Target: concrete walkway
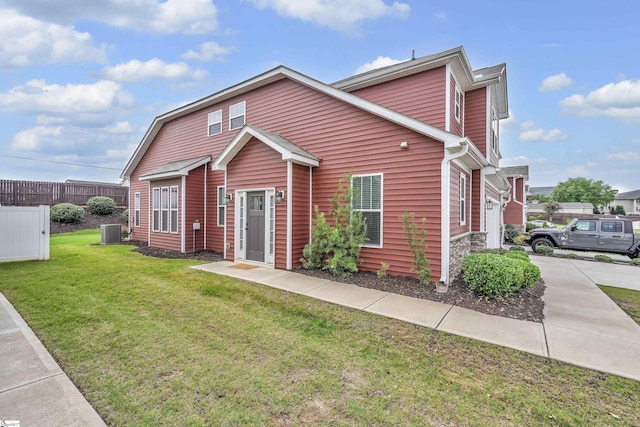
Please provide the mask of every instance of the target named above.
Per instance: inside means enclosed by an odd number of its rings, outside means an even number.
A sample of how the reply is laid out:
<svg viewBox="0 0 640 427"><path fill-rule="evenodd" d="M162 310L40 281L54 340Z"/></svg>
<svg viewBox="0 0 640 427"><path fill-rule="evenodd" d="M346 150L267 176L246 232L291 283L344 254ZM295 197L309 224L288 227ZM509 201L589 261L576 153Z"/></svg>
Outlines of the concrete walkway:
<svg viewBox="0 0 640 427"><path fill-rule="evenodd" d="M9 420L20 421L20 426L106 426L103 421L66 375L20 316L2 294L0 294L0 420Z"/></svg>
<svg viewBox="0 0 640 427"><path fill-rule="evenodd" d="M544 297L545 305L545 319L543 324L489 315L446 304L403 296L307 276L287 271L232 263L227 261L201 265L192 268L247 280L341 305L463 336L559 360L592 369L640 380L640 327L594 284L618 285L633 289L640 286L640 268L548 257L532 256L532 262L539 266L547 287ZM620 267L633 269L636 274L616 273ZM603 274L611 279L603 283L595 278Z"/></svg>

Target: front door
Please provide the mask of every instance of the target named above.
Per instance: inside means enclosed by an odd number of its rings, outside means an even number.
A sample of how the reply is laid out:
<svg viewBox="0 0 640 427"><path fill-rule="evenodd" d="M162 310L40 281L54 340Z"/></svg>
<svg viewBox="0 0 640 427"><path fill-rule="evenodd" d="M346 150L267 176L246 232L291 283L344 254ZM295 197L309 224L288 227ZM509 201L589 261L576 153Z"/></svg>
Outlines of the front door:
<svg viewBox="0 0 640 427"><path fill-rule="evenodd" d="M246 232L247 240L247 251L246 258L249 260L265 262L265 191L259 192L251 192L247 193L247 209L248 213L247 218Z"/></svg>

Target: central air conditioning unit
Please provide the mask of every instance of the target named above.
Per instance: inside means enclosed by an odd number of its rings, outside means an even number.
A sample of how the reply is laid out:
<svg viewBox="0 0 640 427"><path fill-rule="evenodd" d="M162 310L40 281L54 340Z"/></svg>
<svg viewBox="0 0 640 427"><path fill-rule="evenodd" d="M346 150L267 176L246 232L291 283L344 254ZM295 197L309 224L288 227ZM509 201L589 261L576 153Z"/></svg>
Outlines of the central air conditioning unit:
<svg viewBox="0 0 640 427"><path fill-rule="evenodd" d="M100 226L101 230L101 244L105 245L114 244L121 244L121 224L104 224Z"/></svg>

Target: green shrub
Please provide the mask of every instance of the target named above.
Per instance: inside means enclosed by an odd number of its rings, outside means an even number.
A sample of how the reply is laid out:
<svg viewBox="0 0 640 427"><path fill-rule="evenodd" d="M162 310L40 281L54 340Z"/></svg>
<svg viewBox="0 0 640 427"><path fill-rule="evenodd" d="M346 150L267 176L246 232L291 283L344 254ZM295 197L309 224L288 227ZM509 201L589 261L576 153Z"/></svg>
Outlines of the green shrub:
<svg viewBox="0 0 640 427"><path fill-rule="evenodd" d="M80 223L84 216L84 209L80 206L75 205L70 203L60 203L51 207L50 212L50 219L53 221L63 223Z"/></svg>
<svg viewBox="0 0 640 427"><path fill-rule="evenodd" d="M484 249L479 253L487 253L501 255L505 254L508 251L502 248L486 248L488 249Z"/></svg>
<svg viewBox="0 0 640 427"><path fill-rule="evenodd" d="M376 274L378 278L382 278L386 276L387 275L387 271L390 266L390 265L383 262L381 262L381 266L380 268L376 273Z"/></svg>
<svg viewBox="0 0 640 427"><path fill-rule="evenodd" d="M638 266L640 266L640 258L635 258L630 261L631 265Z"/></svg>
<svg viewBox="0 0 640 427"><path fill-rule="evenodd" d="M527 232L531 231L532 229L539 228L536 224L529 222L527 222L525 226Z"/></svg>
<svg viewBox="0 0 640 427"><path fill-rule="evenodd" d="M552 247L546 246L539 246L537 249L537 253L544 256L551 256L554 254L554 250Z"/></svg>
<svg viewBox="0 0 640 427"><path fill-rule="evenodd" d="M516 245L515 246L511 246L509 249L509 251L523 252L525 251L524 247Z"/></svg>
<svg viewBox="0 0 640 427"><path fill-rule="evenodd" d="M508 251L502 255L513 259L525 260L523 261L529 261L529 257L527 253L523 251Z"/></svg>
<svg viewBox="0 0 640 427"><path fill-rule="evenodd" d="M471 290L478 294L490 297L502 297L507 296L515 292L522 287L525 281L524 271L522 267L523 261L513 259L500 255L488 253L480 253L467 256L463 260L463 278Z"/></svg>
<svg viewBox="0 0 640 427"><path fill-rule="evenodd" d="M573 253L569 253L565 255L565 258L574 259L579 259L579 256L577 254Z"/></svg>
<svg viewBox="0 0 640 427"><path fill-rule="evenodd" d="M513 239L518 236L521 232L519 228L511 224L506 224L505 227L504 234L504 238L505 242L509 243L513 243Z"/></svg>
<svg viewBox="0 0 640 427"><path fill-rule="evenodd" d="M523 269L524 277L524 282L522 288L525 289L529 289L535 285L541 278L541 274L539 268L535 265L528 261L520 263Z"/></svg>
<svg viewBox="0 0 640 427"><path fill-rule="evenodd" d="M97 196L90 198L87 202L87 206L90 213L96 215L109 215L113 214L116 210L117 206L114 200L108 197L104 196Z"/></svg>
<svg viewBox="0 0 640 427"><path fill-rule="evenodd" d="M597 255L593 258L597 261L600 262L609 263L613 263L614 260L610 257L606 255Z"/></svg>
<svg viewBox="0 0 640 427"><path fill-rule="evenodd" d="M121 218L123 222L125 225L129 225L129 209L126 209L122 212L121 217Z"/></svg>
<svg viewBox="0 0 640 427"><path fill-rule="evenodd" d="M430 261L426 256L425 252L427 247L426 242L426 218L421 219L422 228L418 229L413 212L405 213L401 218L403 222L403 230L407 237L409 248L413 258L413 263L415 267L410 270L417 275L421 284L426 285L430 283L431 270L429 267Z"/></svg>
<svg viewBox="0 0 640 427"><path fill-rule="evenodd" d="M520 234L520 235L513 238L513 244L516 245L521 246L525 244L524 239L528 236L525 234Z"/></svg>

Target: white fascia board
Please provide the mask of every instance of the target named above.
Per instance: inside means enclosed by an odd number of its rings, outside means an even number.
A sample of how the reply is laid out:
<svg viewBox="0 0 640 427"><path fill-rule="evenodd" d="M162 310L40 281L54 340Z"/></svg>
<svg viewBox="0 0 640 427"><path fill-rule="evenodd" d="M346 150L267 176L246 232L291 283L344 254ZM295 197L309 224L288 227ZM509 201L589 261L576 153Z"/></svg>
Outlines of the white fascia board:
<svg viewBox="0 0 640 427"><path fill-rule="evenodd" d="M211 157L210 156L202 160L187 166L179 170L156 174L143 176L138 179L141 181L147 181L156 180L164 178L173 178L177 177L188 176L190 171L202 166L211 161Z"/></svg>
<svg viewBox="0 0 640 427"><path fill-rule="evenodd" d="M315 167L319 166L319 162L317 159L313 159L294 153L289 152L287 155L283 153L282 158L283 160L306 166L311 166Z"/></svg>

